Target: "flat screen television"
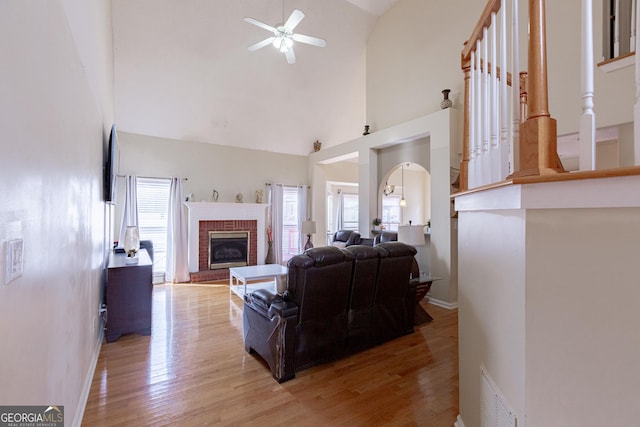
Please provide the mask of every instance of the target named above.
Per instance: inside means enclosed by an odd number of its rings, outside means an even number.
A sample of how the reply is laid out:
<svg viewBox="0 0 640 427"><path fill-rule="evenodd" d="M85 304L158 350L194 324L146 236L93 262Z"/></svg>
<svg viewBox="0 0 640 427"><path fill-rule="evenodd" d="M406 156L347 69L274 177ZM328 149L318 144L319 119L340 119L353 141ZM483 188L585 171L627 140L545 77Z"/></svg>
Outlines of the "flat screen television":
<svg viewBox="0 0 640 427"><path fill-rule="evenodd" d="M116 204L117 180L117 176L119 172L120 162L120 154L117 133L115 125L114 123L111 128L109 139L107 157L105 165L104 190L105 194L105 201L112 204Z"/></svg>

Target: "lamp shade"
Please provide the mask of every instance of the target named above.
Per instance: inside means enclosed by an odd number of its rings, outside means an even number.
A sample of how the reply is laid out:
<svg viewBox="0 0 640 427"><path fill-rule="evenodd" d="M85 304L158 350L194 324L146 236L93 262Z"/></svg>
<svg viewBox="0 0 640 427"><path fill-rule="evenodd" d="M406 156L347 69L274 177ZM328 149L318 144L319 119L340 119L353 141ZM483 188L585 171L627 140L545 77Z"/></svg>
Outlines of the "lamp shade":
<svg viewBox="0 0 640 427"><path fill-rule="evenodd" d="M305 234L312 234L316 233L316 225L315 221L307 220L309 221L306 221L302 222L302 233Z"/></svg>
<svg viewBox="0 0 640 427"><path fill-rule="evenodd" d="M398 241L405 243L412 246L420 246L425 245L424 229L424 225L404 225L398 227Z"/></svg>

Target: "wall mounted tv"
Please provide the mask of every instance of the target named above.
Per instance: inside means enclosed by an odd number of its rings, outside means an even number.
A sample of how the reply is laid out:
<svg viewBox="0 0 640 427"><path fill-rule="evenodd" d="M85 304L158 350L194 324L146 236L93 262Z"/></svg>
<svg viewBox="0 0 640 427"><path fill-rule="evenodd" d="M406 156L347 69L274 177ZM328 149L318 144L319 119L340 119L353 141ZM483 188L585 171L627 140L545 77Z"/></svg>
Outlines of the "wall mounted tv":
<svg viewBox="0 0 640 427"><path fill-rule="evenodd" d="M116 200L117 184L117 176L119 172L120 162L120 154L117 133L115 124L113 124L110 132L107 156L105 167L104 187L105 197L105 201L109 203L115 204Z"/></svg>

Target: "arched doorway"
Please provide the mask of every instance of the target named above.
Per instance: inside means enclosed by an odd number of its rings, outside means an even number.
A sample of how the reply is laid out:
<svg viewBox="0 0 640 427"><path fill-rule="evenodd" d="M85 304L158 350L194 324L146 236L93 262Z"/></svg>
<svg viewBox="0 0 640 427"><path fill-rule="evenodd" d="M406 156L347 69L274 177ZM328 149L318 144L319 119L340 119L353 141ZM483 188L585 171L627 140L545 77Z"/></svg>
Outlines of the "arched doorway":
<svg viewBox="0 0 640 427"><path fill-rule="evenodd" d="M397 226L411 223L415 225L427 225L431 217L431 174L422 166L413 162L403 162L396 165L384 174L378 192L379 198L378 217L383 221L379 228L397 232ZM404 197L405 207L401 202Z"/></svg>

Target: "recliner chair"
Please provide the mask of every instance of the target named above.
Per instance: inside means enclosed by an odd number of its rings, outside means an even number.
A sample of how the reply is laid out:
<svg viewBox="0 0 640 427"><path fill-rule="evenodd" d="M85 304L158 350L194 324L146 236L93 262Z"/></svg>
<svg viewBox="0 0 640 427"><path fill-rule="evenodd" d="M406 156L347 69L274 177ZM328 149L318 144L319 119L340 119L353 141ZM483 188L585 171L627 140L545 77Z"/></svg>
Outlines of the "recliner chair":
<svg viewBox="0 0 640 427"><path fill-rule="evenodd" d="M334 233L332 243L335 246L348 247L348 246L360 244L361 235L358 232L350 230L339 230ZM338 242L338 245L334 244ZM343 245L339 243L345 243Z"/></svg>
<svg viewBox="0 0 640 427"><path fill-rule="evenodd" d="M397 232L391 231L382 231L382 232L374 237L373 245L375 246L381 243L389 242L398 240L398 236Z"/></svg>

